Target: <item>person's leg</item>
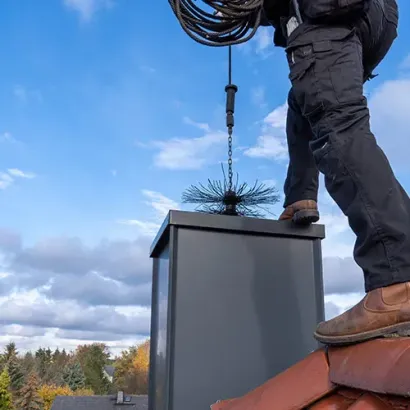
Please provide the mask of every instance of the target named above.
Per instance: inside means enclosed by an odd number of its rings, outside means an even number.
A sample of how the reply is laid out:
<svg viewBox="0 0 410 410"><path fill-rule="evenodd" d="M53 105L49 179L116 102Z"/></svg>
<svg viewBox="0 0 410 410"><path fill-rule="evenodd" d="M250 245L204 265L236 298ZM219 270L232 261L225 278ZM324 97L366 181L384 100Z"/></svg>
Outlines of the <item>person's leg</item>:
<svg viewBox="0 0 410 410"><path fill-rule="evenodd" d="M410 298L407 289L410 278L410 200L396 179L386 157L376 141L370 129L367 101L363 94L363 78L362 45L356 31L344 26L330 26L302 24L293 32L288 40L288 58L294 94L303 114L311 125L314 137L310 144L317 167L324 174L326 187L329 193L348 219L349 225L357 237L354 249L354 258L364 272L365 289L369 296L352 310L319 326L315 334L318 339L327 343L342 343L348 341L358 341L410 324Z"/></svg>
<svg viewBox="0 0 410 410"><path fill-rule="evenodd" d="M309 144L312 138L312 133L309 122L304 118L298 105L295 99L293 89L291 88L288 95L288 106L286 126L289 160L287 175L284 186L285 199L284 204L285 209L279 219L284 220L292 219L294 222L299 224L316 222L319 218L319 214L317 210L318 176L319 172L316 166Z"/></svg>

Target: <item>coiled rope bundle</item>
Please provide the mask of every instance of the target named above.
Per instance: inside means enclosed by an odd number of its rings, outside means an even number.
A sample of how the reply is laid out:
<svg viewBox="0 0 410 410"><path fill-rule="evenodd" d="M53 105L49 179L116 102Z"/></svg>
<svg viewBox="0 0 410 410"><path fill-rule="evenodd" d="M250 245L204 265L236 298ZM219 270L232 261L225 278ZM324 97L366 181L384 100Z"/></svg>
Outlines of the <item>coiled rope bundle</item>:
<svg viewBox="0 0 410 410"><path fill-rule="evenodd" d="M201 1L205 7L202 8L198 6L196 0L168 0L170 5L180 24L186 33L193 39L199 43L207 46L220 47L243 43L251 39L255 34L261 22L263 6L264 0L203 0Z"/></svg>

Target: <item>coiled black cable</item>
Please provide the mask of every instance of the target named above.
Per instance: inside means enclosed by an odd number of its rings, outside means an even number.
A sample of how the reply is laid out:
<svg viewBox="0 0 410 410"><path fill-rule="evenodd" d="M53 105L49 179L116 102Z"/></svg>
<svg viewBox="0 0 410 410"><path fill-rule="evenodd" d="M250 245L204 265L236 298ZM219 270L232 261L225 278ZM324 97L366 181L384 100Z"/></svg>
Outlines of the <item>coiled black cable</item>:
<svg viewBox="0 0 410 410"><path fill-rule="evenodd" d="M264 0L202 0L205 10L195 4L196 0L168 0L172 9L184 31L193 39L201 44L216 47L226 46L243 43L251 39L255 34L261 22Z"/></svg>

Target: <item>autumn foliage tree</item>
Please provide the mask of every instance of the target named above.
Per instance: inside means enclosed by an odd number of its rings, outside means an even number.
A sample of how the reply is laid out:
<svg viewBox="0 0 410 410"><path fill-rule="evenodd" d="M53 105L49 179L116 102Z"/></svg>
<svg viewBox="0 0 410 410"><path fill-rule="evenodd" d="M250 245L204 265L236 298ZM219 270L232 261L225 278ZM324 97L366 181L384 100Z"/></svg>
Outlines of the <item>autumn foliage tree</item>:
<svg viewBox="0 0 410 410"><path fill-rule="evenodd" d="M50 410L53 402L56 396L60 395L65 396L69 396L73 395L72 390L67 386L46 385L42 385L38 391L38 393L42 401L44 410Z"/></svg>
<svg viewBox="0 0 410 410"><path fill-rule="evenodd" d="M150 343L148 339L147 341L140 345L131 347L130 349L122 352L120 357L115 361L115 371L114 382L117 389L122 390L129 394L147 394L148 390L148 381L149 359Z"/></svg>
<svg viewBox="0 0 410 410"><path fill-rule="evenodd" d="M8 372L6 368L5 367L0 375L0 410L11 410L13 409L12 400L12 396L10 390L10 380Z"/></svg>
<svg viewBox="0 0 410 410"><path fill-rule="evenodd" d="M0 351L0 410L50 410L56 395L84 396L88 395L114 393L119 389L129 394L147 394L148 384L149 340L138 346L134 346L122 352L119 358L111 359L107 346L103 343L95 343L78 346L76 350L68 353L64 350L45 348L40 348L34 352L30 352L20 355L13 341ZM115 367L114 382L112 385L104 374L104 367L109 364Z"/></svg>
<svg viewBox="0 0 410 410"><path fill-rule="evenodd" d="M150 347L150 343L148 339L147 341L140 345L137 349L136 354L133 360L132 364L136 374L137 384L136 394L146 394L148 390L148 381L149 367Z"/></svg>
<svg viewBox="0 0 410 410"><path fill-rule="evenodd" d="M19 396L17 401L17 405L19 410L42 410L43 403L41 398L38 392L39 388L39 380L37 375L33 371L29 376L26 383L19 392Z"/></svg>

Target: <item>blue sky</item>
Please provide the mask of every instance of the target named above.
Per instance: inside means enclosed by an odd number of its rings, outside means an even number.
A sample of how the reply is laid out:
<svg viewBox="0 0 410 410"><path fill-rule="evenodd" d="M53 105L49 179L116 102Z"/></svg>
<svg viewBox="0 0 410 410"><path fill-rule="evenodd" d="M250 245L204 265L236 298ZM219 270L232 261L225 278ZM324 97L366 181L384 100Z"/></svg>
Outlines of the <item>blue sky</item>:
<svg viewBox="0 0 410 410"><path fill-rule="evenodd" d="M226 135L224 125L225 86L227 82L227 49L209 48L196 43L183 32L166 2L134 2L122 0L43 0L39 2L4 0L0 3L0 15L2 63L0 69L0 221L3 252L0 280L0 304L20 303L27 312L34 304L43 312L47 305L76 307L94 317L115 305L119 320L139 326L141 339L147 334L149 274L148 244L169 208L179 208L182 191L192 183L221 176L220 163L226 159ZM287 65L282 49L274 48L271 41L272 29L260 29L257 36L246 45L235 47L233 80L239 87L236 102L234 145L235 169L239 171L241 180L252 182L256 179L273 183L281 190L287 164L284 132L285 102L289 86ZM401 25L398 38L388 57L377 70L378 77L366 85L375 133L404 186L410 188L407 154L410 147L408 135L410 100L410 54L409 39L410 3L399 0ZM353 241L345 220L328 196L321 190L321 207L329 238L324 241L325 277L330 293L327 298L329 311L338 313L359 297L363 280L350 258ZM114 348L135 341L134 335L119 337L116 328L96 328L88 333L72 319L57 317L48 323L31 324L10 310L3 322L4 329L0 344L16 337L23 348L42 343L73 345L79 340L107 340ZM92 275L99 275L99 281L111 280L125 300L134 291L141 295L141 301L125 304L102 291L92 299L87 299L90 287L63 294L64 285L75 279L92 286ZM127 262L141 266L143 280L137 283L130 280L131 268ZM104 264L112 264L112 275L103 275ZM277 216L281 210L279 203L274 210ZM67 267L80 254L81 260Z"/></svg>

